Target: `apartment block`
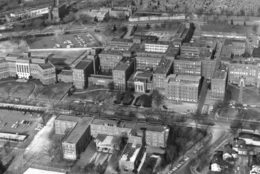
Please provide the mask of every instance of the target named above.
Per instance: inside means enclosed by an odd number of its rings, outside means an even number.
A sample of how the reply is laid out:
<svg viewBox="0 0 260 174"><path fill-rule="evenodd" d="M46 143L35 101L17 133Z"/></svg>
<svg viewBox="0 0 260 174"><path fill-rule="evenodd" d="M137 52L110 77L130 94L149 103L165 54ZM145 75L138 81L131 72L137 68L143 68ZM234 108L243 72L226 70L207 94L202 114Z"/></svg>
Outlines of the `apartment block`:
<svg viewBox="0 0 260 174"><path fill-rule="evenodd" d="M1 58L0 63L0 77L2 78L13 77L17 76L18 78L22 78L26 79L33 78L38 79L45 85L54 84L57 80L56 73L56 69L52 63L48 61L48 56L46 57L36 56L32 56L28 53L29 54L19 54L15 55L9 54L4 57Z"/></svg>
<svg viewBox="0 0 260 174"><path fill-rule="evenodd" d="M155 43L150 42L152 43L146 43L144 44L145 48L145 51L148 52L152 52L165 53L167 50L169 46L169 43L167 42L159 42L159 41Z"/></svg>
<svg viewBox="0 0 260 174"><path fill-rule="evenodd" d="M201 70L202 64L201 60L197 59L189 59L181 57L177 57L174 61L174 74L191 75L201 76Z"/></svg>
<svg viewBox="0 0 260 174"><path fill-rule="evenodd" d="M127 81L130 77L134 71L135 65L135 61L133 59L127 58L123 58L116 66L112 72L113 80L115 89L124 90L127 88Z"/></svg>
<svg viewBox="0 0 260 174"><path fill-rule="evenodd" d="M227 78L227 71L225 70L218 69L214 74L214 75L211 80L210 89L207 94L207 100L211 102L214 102L223 101L225 97L226 92Z"/></svg>
<svg viewBox="0 0 260 174"><path fill-rule="evenodd" d="M166 81L166 97L170 100L180 101L191 102L198 102L198 98L200 89L201 77L199 76L183 75L179 75L173 74L169 76Z"/></svg>
<svg viewBox="0 0 260 174"><path fill-rule="evenodd" d="M112 72L112 71L118 63L122 60L123 56L122 52L118 51L106 50L107 51L102 51L99 55L100 68L102 72Z"/></svg>
<svg viewBox="0 0 260 174"><path fill-rule="evenodd" d="M137 124L137 128L138 127L145 130L144 132L145 142L147 146L163 148L166 148L167 146L167 142L169 134L169 128L167 126L157 125L138 124Z"/></svg>
<svg viewBox="0 0 260 174"><path fill-rule="evenodd" d="M121 173L136 173L136 172L138 168L141 163L142 159L144 155L144 149L140 144L136 144L128 143L125 147L123 151L122 155L119 161L120 174Z"/></svg>
<svg viewBox="0 0 260 174"><path fill-rule="evenodd" d="M162 59L159 65L158 66L155 70L153 74L153 89L155 89L164 90L165 88L165 81L168 75L173 73L173 61L168 59Z"/></svg>
<svg viewBox="0 0 260 174"><path fill-rule="evenodd" d="M228 78L229 82L233 84L239 84L242 77L244 79L245 83L245 85L249 85L258 86L259 76L258 77L259 72L259 68L260 66L259 61L252 59L246 59L243 58L235 60L231 61L228 65L229 71Z"/></svg>
<svg viewBox="0 0 260 174"><path fill-rule="evenodd" d="M94 72L93 60L87 59L80 61L73 69L73 83L77 89L83 89L88 86L88 76L89 78L90 74L93 74Z"/></svg>
<svg viewBox="0 0 260 174"><path fill-rule="evenodd" d="M70 132L73 128L74 130L74 128L81 119L78 117L73 116L59 115L61 116L57 117L54 123L55 134L64 135L68 132Z"/></svg>
<svg viewBox="0 0 260 174"><path fill-rule="evenodd" d="M123 136L127 137L130 133L131 132L131 128L133 125L129 123L129 125L127 122L123 122L111 120L98 119L94 119L90 126L91 132L91 136L95 137L93 138L97 137L98 134L102 134L116 136Z"/></svg>
<svg viewBox="0 0 260 174"><path fill-rule="evenodd" d="M76 126L74 129L72 129L70 133L65 137L63 143L62 141L63 158L69 160L76 160L79 156L81 152L83 152L89 143L91 139L90 132L90 124L92 120L92 118L90 117L84 117Z"/></svg>

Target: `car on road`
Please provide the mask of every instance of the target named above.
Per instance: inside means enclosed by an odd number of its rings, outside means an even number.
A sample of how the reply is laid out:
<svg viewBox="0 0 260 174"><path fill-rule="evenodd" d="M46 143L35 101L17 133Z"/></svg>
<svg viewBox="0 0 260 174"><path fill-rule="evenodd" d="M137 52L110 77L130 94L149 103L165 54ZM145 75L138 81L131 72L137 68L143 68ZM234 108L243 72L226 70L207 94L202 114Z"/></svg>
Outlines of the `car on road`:
<svg viewBox="0 0 260 174"><path fill-rule="evenodd" d="M186 156L185 158L184 156L184 161L188 161L190 158Z"/></svg>
<svg viewBox="0 0 260 174"><path fill-rule="evenodd" d="M179 168L175 167L170 171L173 172L177 170Z"/></svg>

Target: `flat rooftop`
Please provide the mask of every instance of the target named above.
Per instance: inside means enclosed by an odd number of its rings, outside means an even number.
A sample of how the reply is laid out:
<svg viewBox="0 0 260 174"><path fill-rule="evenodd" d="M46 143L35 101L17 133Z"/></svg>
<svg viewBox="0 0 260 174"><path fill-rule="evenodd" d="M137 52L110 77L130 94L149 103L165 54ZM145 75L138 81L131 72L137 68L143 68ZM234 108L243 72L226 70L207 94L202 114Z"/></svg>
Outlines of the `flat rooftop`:
<svg viewBox="0 0 260 174"><path fill-rule="evenodd" d="M135 144L129 143L125 146L121 159L121 160L135 162L136 159L141 149L141 145L139 144L133 145Z"/></svg>
<svg viewBox="0 0 260 174"><path fill-rule="evenodd" d="M79 122L81 119L81 118L73 116L63 115L61 115L57 117L56 120L69 121L75 122Z"/></svg>
<svg viewBox="0 0 260 174"><path fill-rule="evenodd" d="M216 71L215 72L213 76L214 79L225 79L227 75L227 72L223 70L218 71L220 70Z"/></svg>
<svg viewBox="0 0 260 174"><path fill-rule="evenodd" d="M202 59L200 58L189 58L182 56L177 56L175 59L175 60L180 61L202 61Z"/></svg>
<svg viewBox="0 0 260 174"><path fill-rule="evenodd" d="M64 75L64 76L68 75L69 76L73 74L73 71L71 70L62 70L60 74L60 75Z"/></svg>
<svg viewBox="0 0 260 174"><path fill-rule="evenodd" d="M123 58L116 66L114 69L115 70L123 70L123 71L128 69L128 68L133 62L133 61L129 59L125 59Z"/></svg>
<svg viewBox="0 0 260 174"><path fill-rule="evenodd" d="M88 128L89 127L91 122L94 119L91 117L86 117L82 118L82 119L71 132L65 140L64 142L67 143L77 143L82 136Z"/></svg>
<svg viewBox="0 0 260 174"><path fill-rule="evenodd" d="M201 78L200 76L190 75L182 75L170 74L172 75L168 76L168 82L178 82L182 83L195 84L199 84Z"/></svg>
<svg viewBox="0 0 260 174"><path fill-rule="evenodd" d="M137 123L135 128L137 129L146 128L147 131L162 132L168 130L170 129L166 126L161 125L157 124L151 124L141 123Z"/></svg>
<svg viewBox="0 0 260 174"><path fill-rule="evenodd" d="M86 59L81 61L73 68L78 69L86 69L92 62L92 60Z"/></svg>
<svg viewBox="0 0 260 174"><path fill-rule="evenodd" d="M42 69L46 69L53 68L55 67L50 63L48 62L44 64L38 64Z"/></svg>
<svg viewBox="0 0 260 174"><path fill-rule="evenodd" d="M182 81L197 82L199 82L201 78L200 76L188 75L177 75L176 79Z"/></svg>
<svg viewBox="0 0 260 174"><path fill-rule="evenodd" d="M169 69L172 65L173 61L171 60L166 59L162 59L161 61L155 70L154 74L163 74L167 73Z"/></svg>
<svg viewBox="0 0 260 174"><path fill-rule="evenodd" d="M134 128L135 124L134 122L122 121L115 120L103 119L94 119L91 124L101 125L108 124L119 127L126 128Z"/></svg>
<svg viewBox="0 0 260 174"><path fill-rule="evenodd" d="M131 43L134 41L131 39L126 39L118 38L114 38L110 41L113 43L114 42L122 42L127 43Z"/></svg>
<svg viewBox="0 0 260 174"><path fill-rule="evenodd" d="M225 25L217 24L219 25L211 24L201 25L201 30L207 32L216 32L231 33L246 34L247 30L248 27L235 25Z"/></svg>
<svg viewBox="0 0 260 174"><path fill-rule="evenodd" d="M122 55L122 51L118 51L112 50L108 49L110 50L104 50L98 55L103 55L107 54L112 55Z"/></svg>

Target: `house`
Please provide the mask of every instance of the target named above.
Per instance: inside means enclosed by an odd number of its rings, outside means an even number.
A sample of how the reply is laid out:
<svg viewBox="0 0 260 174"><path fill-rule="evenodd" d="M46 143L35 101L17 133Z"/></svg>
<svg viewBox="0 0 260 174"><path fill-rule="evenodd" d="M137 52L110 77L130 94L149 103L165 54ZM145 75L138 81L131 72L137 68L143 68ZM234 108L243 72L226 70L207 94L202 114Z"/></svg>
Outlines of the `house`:
<svg viewBox="0 0 260 174"><path fill-rule="evenodd" d="M132 173L136 172L139 167L140 164L144 154L144 148L139 144L128 143L125 147L123 151L122 155L119 161L119 166L121 174L122 173Z"/></svg>
<svg viewBox="0 0 260 174"><path fill-rule="evenodd" d="M108 136L103 134L99 134L94 141L95 141L97 150L99 152L109 153L113 153L115 150L119 150L120 148L121 141L121 137L117 136Z"/></svg>

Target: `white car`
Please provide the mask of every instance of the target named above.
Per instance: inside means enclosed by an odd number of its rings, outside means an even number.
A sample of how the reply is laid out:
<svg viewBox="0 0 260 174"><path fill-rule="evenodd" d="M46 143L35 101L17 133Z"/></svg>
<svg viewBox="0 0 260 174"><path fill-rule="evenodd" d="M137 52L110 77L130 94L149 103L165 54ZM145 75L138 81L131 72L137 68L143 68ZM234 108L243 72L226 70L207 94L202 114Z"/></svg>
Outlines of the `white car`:
<svg viewBox="0 0 260 174"><path fill-rule="evenodd" d="M175 167L170 171L173 172L177 170L179 168Z"/></svg>
<svg viewBox="0 0 260 174"><path fill-rule="evenodd" d="M188 161L190 158L186 156L184 159L184 161Z"/></svg>

